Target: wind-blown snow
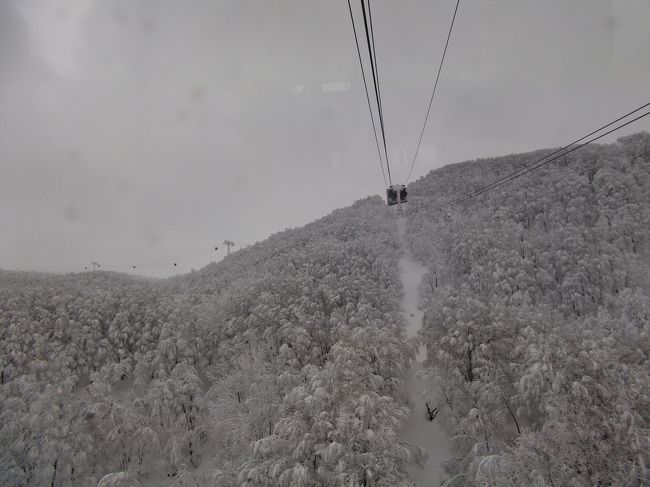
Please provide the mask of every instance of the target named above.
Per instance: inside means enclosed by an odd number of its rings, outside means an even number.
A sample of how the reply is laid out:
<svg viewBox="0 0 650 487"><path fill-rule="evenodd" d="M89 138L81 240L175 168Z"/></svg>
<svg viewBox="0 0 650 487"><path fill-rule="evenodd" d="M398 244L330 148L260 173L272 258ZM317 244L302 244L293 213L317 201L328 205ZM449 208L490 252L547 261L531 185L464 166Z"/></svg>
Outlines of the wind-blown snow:
<svg viewBox="0 0 650 487"><path fill-rule="evenodd" d="M431 487L440 485L441 477L441 463L449 457L449 446L446 436L436 421L431 422L427 421L425 399L420 395L423 388L416 377L417 372L422 368L422 362L425 357L424 348L420 347L416 362L409 371L405 380L405 384L412 407L411 414L399 434L401 441L425 449L429 455L423 468L412 466L408 467L409 477L423 487ZM408 339L416 336L422 324L423 312L419 307L420 295L420 284L427 271L421 264L415 261L410 251L404 242L405 226L405 218L398 218L399 235L403 243L404 253L399 261L400 275L404 292L401 304L407 325L406 331ZM436 405L430 404L432 408Z"/></svg>

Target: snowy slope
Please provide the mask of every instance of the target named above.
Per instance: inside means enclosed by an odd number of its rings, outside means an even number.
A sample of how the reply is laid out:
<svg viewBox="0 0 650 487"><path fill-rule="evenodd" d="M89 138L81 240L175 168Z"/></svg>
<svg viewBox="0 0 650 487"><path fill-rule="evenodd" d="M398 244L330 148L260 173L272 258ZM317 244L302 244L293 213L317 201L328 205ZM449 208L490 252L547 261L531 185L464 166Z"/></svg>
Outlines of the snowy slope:
<svg viewBox="0 0 650 487"><path fill-rule="evenodd" d="M422 395L425 388L415 375L422 369L422 362L425 356L424 347L421 347L415 361L408 371L405 386L411 405L411 411L408 419L399 432L400 440L426 450L427 457L422 466L416 465L411 465L408 470L410 479L414 481L421 487L438 487L442 478L441 465L451 456L448 441L445 434L436 421L427 421L427 409L425 403L428 399ZM404 240L406 222L404 218L398 218L399 234L404 246L404 252L399 261L400 275L403 287L403 295L401 305L406 321L407 338L416 337L422 325L424 314L420 307L420 285L427 270L414 259ZM430 408L438 406L437 402L431 401Z"/></svg>
<svg viewBox="0 0 650 487"><path fill-rule="evenodd" d="M399 260L400 278L403 288L403 294L401 306L406 319L406 333L408 338L417 336L422 324L424 313L420 306L420 287L423 278L427 271L425 267L415 260L405 241L406 226L406 220L403 218L398 218L397 222L400 239L404 252ZM422 348L415 359L419 362L422 362L425 356Z"/></svg>
<svg viewBox="0 0 650 487"><path fill-rule="evenodd" d="M407 467L415 451L399 443L395 433L408 414L401 381L413 353L404 340L404 322L399 307L398 242L393 217L379 198L368 198L299 229L285 231L188 276L151 283L104 272L64 276L7 274L0 288L0 486L112 485L119 482L146 485L266 486L271 485L407 485Z"/></svg>

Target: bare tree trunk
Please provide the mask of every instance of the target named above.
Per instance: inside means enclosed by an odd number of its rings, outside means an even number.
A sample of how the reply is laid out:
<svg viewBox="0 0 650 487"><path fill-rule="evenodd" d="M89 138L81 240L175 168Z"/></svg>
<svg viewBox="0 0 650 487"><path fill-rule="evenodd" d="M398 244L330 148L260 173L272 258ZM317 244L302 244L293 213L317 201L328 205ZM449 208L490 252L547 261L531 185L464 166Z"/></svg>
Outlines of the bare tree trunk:
<svg viewBox="0 0 650 487"><path fill-rule="evenodd" d="M473 357L472 359L473 348L468 348L467 353L468 360L467 371L467 381L471 383L474 379L473 370Z"/></svg>
<svg viewBox="0 0 650 487"><path fill-rule="evenodd" d="M439 407L435 407L431 409L427 401L425 404L427 411L427 417L428 421L432 422L436 417L439 411Z"/></svg>
<svg viewBox="0 0 650 487"><path fill-rule="evenodd" d="M504 396L500 396L503 401L509 413L513 419L515 423L518 434L521 434L521 432L517 419L507 401Z"/></svg>
<svg viewBox="0 0 650 487"><path fill-rule="evenodd" d="M445 397L445 401L446 401L449 407L450 411L453 411L453 407L452 403L445 390L443 389L441 389Z"/></svg>
<svg viewBox="0 0 650 487"><path fill-rule="evenodd" d="M488 439L486 430L484 426L483 427L484 438L485 440L487 453L489 454L490 453L490 449Z"/></svg>
<svg viewBox="0 0 650 487"><path fill-rule="evenodd" d="M55 483L55 479L57 471L58 460L58 456L57 458L54 462L53 467L53 473L51 481L51 487L54 487Z"/></svg>

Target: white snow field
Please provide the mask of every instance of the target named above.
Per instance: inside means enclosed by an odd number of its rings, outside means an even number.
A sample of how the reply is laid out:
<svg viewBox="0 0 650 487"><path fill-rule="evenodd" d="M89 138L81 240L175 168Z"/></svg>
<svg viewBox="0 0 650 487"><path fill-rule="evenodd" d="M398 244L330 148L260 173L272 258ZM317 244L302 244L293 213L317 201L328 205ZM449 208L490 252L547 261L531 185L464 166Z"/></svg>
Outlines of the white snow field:
<svg viewBox="0 0 650 487"><path fill-rule="evenodd" d="M422 487L428 487L439 486L441 481L441 465L444 460L450 457L448 440L435 419L433 422L427 421L425 399L420 395L424 388L419 384L415 376L422 366L422 362L425 357L424 347L420 347L416 362L409 371L406 378L406 387L412 407L411 414L399 434L401 441L425 449L429 455L423 467L409 466L408 470L410 478ZM422 324L423 312L419 307L420 297L420 284L423 277L426 273L426 269L414 259L404 240L405 227L406 223L405 218L401 217L397 219L400 238L404 252L399 261L400 275L404 292L401 303L402 309L406 319L408 338L416 336Z"/></svg>

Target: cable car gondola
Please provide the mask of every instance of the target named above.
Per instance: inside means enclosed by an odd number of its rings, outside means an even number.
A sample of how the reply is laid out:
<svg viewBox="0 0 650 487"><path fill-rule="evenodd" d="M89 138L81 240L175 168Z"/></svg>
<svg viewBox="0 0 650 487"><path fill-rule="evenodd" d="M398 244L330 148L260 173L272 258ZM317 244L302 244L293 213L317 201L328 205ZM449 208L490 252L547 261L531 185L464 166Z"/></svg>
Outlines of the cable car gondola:
<svg viewBox="0 0 650 487"><path fill-rule="evenodd" d="M405 185L391 185L387 190L387 205L390 206L395 205L399 203L407 203L407 193Z"/></svg>

